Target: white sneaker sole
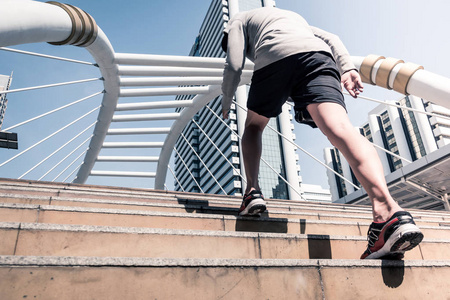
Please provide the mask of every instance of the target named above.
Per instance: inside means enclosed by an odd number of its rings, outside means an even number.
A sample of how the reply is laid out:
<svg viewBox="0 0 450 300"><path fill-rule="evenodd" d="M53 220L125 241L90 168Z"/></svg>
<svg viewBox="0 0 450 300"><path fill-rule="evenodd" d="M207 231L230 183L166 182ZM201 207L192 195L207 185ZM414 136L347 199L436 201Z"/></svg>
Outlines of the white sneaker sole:
<svg viewBox="0 0 450 300"><path fill-rule="evenodd" d="M264 212L266 209L266 204L264 200L260 199L254 199L254 200L250 202L248 206L242 211L238 214L241 216L250 216L257 215Z"/></svg>
<svg viewBox="0 0 450 300"><path fill-rule="evenodd" d="M423 239L423 235L420 230L416 225L412 224L406 224L399 227L390 237L385 243L383 247L377 251L367 256L365 259L376 259L388 255L388 254L403 253L412 249L418 245Z"/></svg>

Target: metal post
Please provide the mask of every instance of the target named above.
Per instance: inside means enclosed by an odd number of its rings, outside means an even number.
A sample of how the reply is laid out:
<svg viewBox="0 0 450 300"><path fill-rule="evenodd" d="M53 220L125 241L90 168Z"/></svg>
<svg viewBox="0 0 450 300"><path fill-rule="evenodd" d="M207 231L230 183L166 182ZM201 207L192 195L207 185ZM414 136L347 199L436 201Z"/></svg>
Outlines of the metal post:
<svg viewBox="0 0 450 300"><path fill-rule="evenodd" d="M442 199L444 203L444 207L446 211L450 211L450 206L448 198L449 198L449 194L445 193L442 197Z"/></svg>
<svg viewBox="0 0 450 300"><path fill-rule="evenodd" d="M301 193L299 178L297 169L297 165L295 149L293 145L292 133L290 115L288 104L284 104L282 108L282 113L279 115L280 129L281 134L285 136L289 141L289 142L285 139L281 139L282 146L283 150L283 158L285 166L286 174L286 179L291 185L289 188L289 198L292 200L302 200L298 193ZM294 191L295 189L299 192Z"/></svg>

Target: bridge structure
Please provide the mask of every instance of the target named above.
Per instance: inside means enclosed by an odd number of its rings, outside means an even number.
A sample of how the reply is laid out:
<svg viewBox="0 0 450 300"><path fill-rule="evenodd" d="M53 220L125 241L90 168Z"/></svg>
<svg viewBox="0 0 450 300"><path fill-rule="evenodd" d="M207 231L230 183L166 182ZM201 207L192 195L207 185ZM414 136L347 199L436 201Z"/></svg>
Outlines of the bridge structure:
<svg viewBox="0 0 450 300"><path fill-rule="evenodd" d="M77 134L64 145L54 145L54 151L18 178L23 178L65 147L75 144L73 151L61 161L67 166L54 180L65 181L74 176L73 183L85 183L90 176L131 177L146 177L154 179L154 189L165 190L168 176L177 179L170 166L171 157L176 153L175 144L186 125L200 109L221 94L222 73L225 61L221 58L214 58L125 53L116 53L107 36L96 23L94 18L80 8L52 1L47 2L5 0L0 3L3 16L0 20L0 49L22 55L30 55L88 65L99 69L99 77L75 81L54 83L43 86L26 87L0 92L9 95L16 93L101 80L104 89L56 109L4 129L6 131L22 126L29 126L34 122L96 96L102 96L101 104L10 158L0 161L0 169L13 165L16 160L37 150L40 145L87 116L97 113L96 121L86 128L79 129ZM450 79L428 72L419 65L392 58L369 54L367 57L351 57L359 70L364 82L386 89L392 89L405 95L414 95L450 109ZM406 206L410 205L449 210L448 197L450 186L450 167L449 147L444 147L424 158L410 163L387 178L391 191L398 193ZM9 47L29 43L49 43L56 46L71 45L85 48L95 62L87 62L14 49ZM366 193L362 189L338 201L345 203L364 203L368 201ZM127 169L131 164L152 162L155 167L144 172L138 172ZM252 62L246 62L240 85L249 84L253 67ZM191 100L163 100L147 101L156 98L161 99L179 95L194 95ZM126 155L102 156L104 149L123 149ZM306 151L294 142L291 136L286 136L270 127L286 141L301 151ZM282 179L291 187L291 192L299 194L294 177ZM135 155L139 149L155 149L155 156ZM112 162L114 166L111 170L97 169L97 163ZM65 162L70 156L83 147L86 149L71 162ZM93 132L88 138L81 142L75 142L82 133ZM144 120L153 125L144 128L135 126ZM64 171L71 172L64 180L58 179ZM146 138L129 141L129 136ZM313 158L325 168L331 169L318 159ZM50 168L39 180L43 179L54 168ZM218 122L224 122L217 114Z"/></svg>

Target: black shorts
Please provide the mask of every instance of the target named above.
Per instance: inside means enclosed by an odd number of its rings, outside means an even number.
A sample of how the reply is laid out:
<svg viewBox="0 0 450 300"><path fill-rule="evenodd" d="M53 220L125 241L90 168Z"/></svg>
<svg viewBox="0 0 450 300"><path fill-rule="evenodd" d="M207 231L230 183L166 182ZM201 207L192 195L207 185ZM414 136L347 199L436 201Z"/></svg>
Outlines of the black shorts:
<svg viewBox="0 0 450 300"><path fill-rule="evenodd" d="M259 114L269 118L277 116L281 113L282 106L287 100L295 102L295 118L298 122L307 124L313 127L317 127L306 109L309 104L325 102L333 102L341 105L346 109L343 95L341 90L340 75L335 62L331 54L324 52L307 52L293 55L273 63L254 72L247 102L247 108Z"/></svg>

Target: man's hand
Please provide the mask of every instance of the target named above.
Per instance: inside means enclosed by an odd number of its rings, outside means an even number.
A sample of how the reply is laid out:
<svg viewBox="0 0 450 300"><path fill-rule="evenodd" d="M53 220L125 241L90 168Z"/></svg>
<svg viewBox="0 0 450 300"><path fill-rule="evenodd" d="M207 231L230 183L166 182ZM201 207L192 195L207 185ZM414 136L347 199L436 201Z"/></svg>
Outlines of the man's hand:
<svg viewBox="0 0 450 300"><path fill-rule="evenodd" d="M229 110L227 109L222 109L222 113L223 119L228 119L229 115Z"/></svg>
<svg viewBox="0 0 450 300"><path fill-rule="evenodd" d="M362 92L363 92L363 86L359 73L355 70L351 70L349 71L344 73L341 77L341 83L342 87L346 89L353 98L357 98L358 95Z"/></svg>

